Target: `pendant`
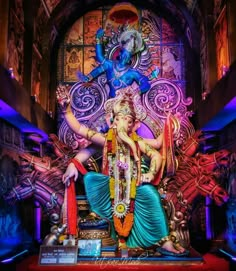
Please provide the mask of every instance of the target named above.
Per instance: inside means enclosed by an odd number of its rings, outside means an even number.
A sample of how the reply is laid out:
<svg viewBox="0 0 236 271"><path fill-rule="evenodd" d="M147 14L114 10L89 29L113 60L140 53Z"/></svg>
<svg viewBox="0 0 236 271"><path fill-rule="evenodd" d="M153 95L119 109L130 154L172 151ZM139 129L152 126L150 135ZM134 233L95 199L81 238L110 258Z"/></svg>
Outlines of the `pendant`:
<svg viewBox="0 0 236 271"><path fill-rule="evenodd" d="M113 209L113 214L119 218L121 218L125 217L128 212L129 208L129 206L123 201L118 201L118 202L114 204Z"/></svg>

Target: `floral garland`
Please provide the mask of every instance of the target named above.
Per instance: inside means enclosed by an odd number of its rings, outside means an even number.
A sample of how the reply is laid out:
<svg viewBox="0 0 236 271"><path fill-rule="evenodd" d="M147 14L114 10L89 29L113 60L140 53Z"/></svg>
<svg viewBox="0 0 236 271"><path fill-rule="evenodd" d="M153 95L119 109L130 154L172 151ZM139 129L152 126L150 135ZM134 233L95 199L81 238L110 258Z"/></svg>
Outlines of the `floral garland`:
<svg viewBox="0 0 236 271"><path fill-rule="evenodd" d="M109 184L110 196L112 204L114 226L119 236L124 238L128 236L132 228L134 219L134 205L136 194L136 189L138 182L139 176L140 164L138 165L133 162L133 159L130 159L133 155L130 149L126 149L127 153L126 161L124 162L120 161L119 156L119 145L117 144L116 135L112 128L107 133L106 152L107 160L106 164L109 168L105 170L109 172L110 179ZM120 196L120 186L122 186L122 181L120 175L120 171L124 171L125 187L125 192L126 196ZM140 151L138 143L138 137L136 133L132 133L131 136L132 140L136 143L139 157L140 155ZM132 170L132 178L130 173Z"/></svg>

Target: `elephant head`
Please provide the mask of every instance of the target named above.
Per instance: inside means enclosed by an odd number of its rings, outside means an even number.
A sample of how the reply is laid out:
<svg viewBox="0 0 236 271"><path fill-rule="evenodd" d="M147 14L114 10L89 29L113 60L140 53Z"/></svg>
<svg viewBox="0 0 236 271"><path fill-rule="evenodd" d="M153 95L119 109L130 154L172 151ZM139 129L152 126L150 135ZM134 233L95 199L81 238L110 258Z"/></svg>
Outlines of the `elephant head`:
<svg viewBox="0 0 236 271"><path fill-rule="evenodd" d="M112 125L112 127L116 129L117 133L117 140L121 142L123 142L130 147L133 153L135 161L138 162L140 159L137 153L137 148L135 143L130 136L130 134L136 130L139 126L140 122L136 119L133 104L126 100L124 100L114 106L113 110L114 118Z"/></svg>

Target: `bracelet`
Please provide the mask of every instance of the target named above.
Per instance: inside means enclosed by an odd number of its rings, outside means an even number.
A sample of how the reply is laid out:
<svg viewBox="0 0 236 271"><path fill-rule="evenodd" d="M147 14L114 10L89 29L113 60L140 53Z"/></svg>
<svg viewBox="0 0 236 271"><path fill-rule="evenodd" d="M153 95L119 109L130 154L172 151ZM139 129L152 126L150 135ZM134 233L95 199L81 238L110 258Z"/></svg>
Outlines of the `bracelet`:
<svg viewBox="0 0 236 271"><path fill-rule="evenodd" d="M102 43L100 38L96 38L96 44L102 44Z"/></svg>
<svg viewBox="0 0 236 271"><path fill-rule="evenodd" d="M91 81L93 80L93 76L90 74L87 75L87 76L90 82Z"/></svg>
<svg viewBox="0 0 236 271"><path fill-rule="evenodd" d="M161 247L161 245L162 247L164 243L170 240L170 236L166 236L164 237L157 242L156 245Z"/></svg>
<svg viewBox="0 0 236 271"><path fill-rule="evenodd" d="M151 173L155 176L157 172L158 171L154 168L150 168L149 171L149 173Z"/></svg>
<svg viewBox="0 0 236 271"><path fill-rule="evenodd" d="M96 134L97 134L97 132L93 130L88 129L87 133L86 138L90 141L92 137Z"/></svg>

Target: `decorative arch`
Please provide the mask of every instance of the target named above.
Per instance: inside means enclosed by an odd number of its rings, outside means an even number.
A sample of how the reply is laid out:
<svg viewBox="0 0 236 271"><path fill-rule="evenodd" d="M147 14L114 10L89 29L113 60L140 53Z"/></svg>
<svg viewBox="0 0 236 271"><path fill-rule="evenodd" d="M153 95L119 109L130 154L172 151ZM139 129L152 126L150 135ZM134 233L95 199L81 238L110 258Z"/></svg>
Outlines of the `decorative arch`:
<svg viewBox="0 0 236 271"><path fill-rule="evenodd" d="M56 69L59 46L66 32L76 20L88 11L103 5L113 5L120 1L109 1L91 0L86 2L73 0L69 2L61 0L51 12L47 27L44 32L43 42L44 52L44 59L42 65L42 88L46 93L48 90L48 104L49 110L55 112L56 110L55 95L55 91L57 84L56 79ZM200 63L198 69L197 64L200 56L199 49L199 36L198 27L192 18L196 12L200 12L197 4L193 7L189 1L186 1L187 5L185 6L182 1L158 1L147 0L144 5L143 1L131 1L136 7L148 9L152 10L157 15L162 14L163 17L166 18L171 25L175 26L179 34L181 34L185 43L187 48L186 53L186 66L188 70L191 70L193 66L195 70L199 70L194 73L188 72L186 79L187 83L186 87L188 96L194 96L197 104L201 97L200 88Z"/></svg>

